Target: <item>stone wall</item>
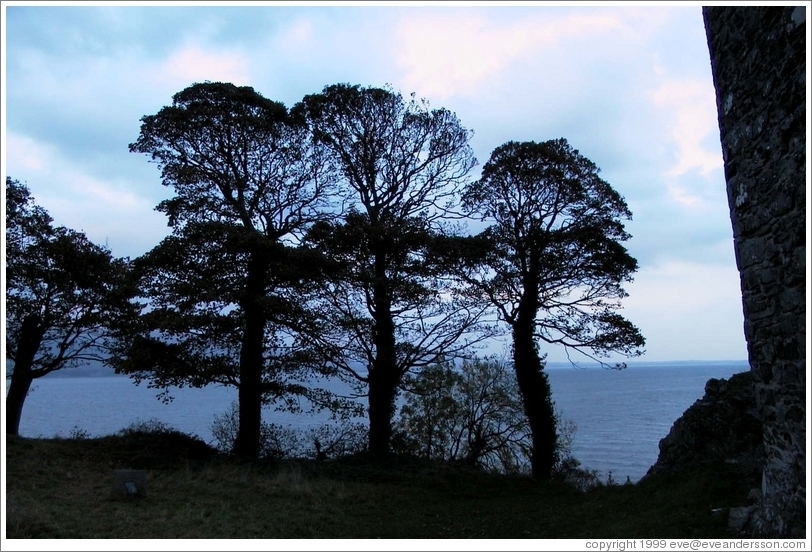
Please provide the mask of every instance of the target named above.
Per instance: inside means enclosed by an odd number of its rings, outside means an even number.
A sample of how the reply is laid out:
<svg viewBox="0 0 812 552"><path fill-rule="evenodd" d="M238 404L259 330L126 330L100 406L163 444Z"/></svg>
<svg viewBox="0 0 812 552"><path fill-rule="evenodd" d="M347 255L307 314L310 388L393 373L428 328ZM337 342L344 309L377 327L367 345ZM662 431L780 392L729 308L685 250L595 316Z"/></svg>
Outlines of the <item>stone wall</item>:
<svg viewBox="0 0 812 552"><path fill-rule="evenodd" d="M755 379L756 397L764 433L765 459L762 482L763 501L755 519L755 535L803 536L805 532L806 364L805 334L806 182L806 64L806 13L804 7L719 7L703 7L715 88L736 257L741 279L746 337L751 368Z"/></svg>

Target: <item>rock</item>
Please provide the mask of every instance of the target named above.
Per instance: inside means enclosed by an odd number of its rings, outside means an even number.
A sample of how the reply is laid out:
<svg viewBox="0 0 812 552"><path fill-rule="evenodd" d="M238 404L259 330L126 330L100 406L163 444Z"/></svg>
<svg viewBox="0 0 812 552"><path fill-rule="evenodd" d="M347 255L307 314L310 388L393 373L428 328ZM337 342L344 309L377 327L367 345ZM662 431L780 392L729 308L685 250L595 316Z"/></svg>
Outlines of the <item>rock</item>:
<svg viewBox="0 0 812 552"><path fill-rule="evenodd" d="M731 508L728 515L728 528L735 533L747 533L750 527L756 507L752 506Z"/></svg>
<svg viewBox="0 0 812 552"><path fill-rule="evenodd" d="M693 404L673 425L668 435L659 442L660 452L656 463L648 470L646 477L659 474L675 473L707 464L724 462L745 473L759 474L764 462L762 426L757 413L753 378L750 371L732 375L729 379L712 379L707 382L704 396Z"/></svg>

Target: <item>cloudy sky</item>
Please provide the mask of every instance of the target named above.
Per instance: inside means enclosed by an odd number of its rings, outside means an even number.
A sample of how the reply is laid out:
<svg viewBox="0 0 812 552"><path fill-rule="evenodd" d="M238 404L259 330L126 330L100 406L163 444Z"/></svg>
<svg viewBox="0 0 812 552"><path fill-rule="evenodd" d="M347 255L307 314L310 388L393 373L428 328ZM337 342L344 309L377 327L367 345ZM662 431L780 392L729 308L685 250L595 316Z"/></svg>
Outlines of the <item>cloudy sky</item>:
<svg viewBox="0 0 812 552"><path fill-rule="evenodd" d="M304 96L340 82L372 86L390 85L455 112L465 126L474 130L473 147L481 167L493 149L507 141L542 141L562 137L602 169L602 176L625 197L633 214L627 246L640 265L622 311L647 337L645 360L739 360L747 357L742 327L742 309L726 195L713 85L700 5L595 7L535 5L380 5L288 6L256 3L244 6L111 6L73 7L4 4L3 159L4 174L25 183L58 224L84 231L95 242L107 245L115 255L135 257L146 252L168 233L165 217L153 208L171 192L160 184L159 170L142 155L128 153L128 145L138 137L141 118L171 103L171 96L192 83L209 80L252 86L266 97L292 106ZM549 361L565 360L564 352L549 348Z"/></svg>

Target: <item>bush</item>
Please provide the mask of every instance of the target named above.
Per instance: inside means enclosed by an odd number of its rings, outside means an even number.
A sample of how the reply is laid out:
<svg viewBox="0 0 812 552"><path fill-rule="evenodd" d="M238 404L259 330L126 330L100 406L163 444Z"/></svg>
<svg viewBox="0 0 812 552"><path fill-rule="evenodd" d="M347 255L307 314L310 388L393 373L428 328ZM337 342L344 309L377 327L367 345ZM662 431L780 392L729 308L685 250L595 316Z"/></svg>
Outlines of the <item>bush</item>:
<svg viewBox="0 0 812 552"><path fill-rule="evenodd" d="M90 438L90 433L83 429L78 426L74 426L70 431L68 435L68 439L77 440L85 440Z"/></svg>
<svg viewBox="0 0 812 552"><path fill-rule="evenodd" d="M302 448L300 437L295 430L280 425L262 422L260 429L260 458L279 460L299 456ZM223 452L232 453L239 429L239 405L235 400L226 412L220 415L215 415L214 419L210 428L216 443L216 448Z"/></svg>
<svg viewBox="0 0 812 552"><path fill-rule="evenodd" d="M358 453L366 450L368 429L365 424L345 422L338 424L324 424L303 430L298 430L276 424L263 422L261 426L260 443L260 458L272 459L310 458L320 460L332 459ZM216 448L222 452L230 453L233 449L239 426L239 410L237 402L233 402L228 411L215 417L210 428L214 437Z"/></svg>
<svg viewBox="0 0 812 552"><path fill-rule="evenodd" d="M305 452L307 456L318 460L333 459L366 451L368 440L368 427L362 423L352 423L346 422L339 425L331 424L323 424L306 431L306 440L313 446Z"/></svg>
<svg viewBox="0 0 812 552"><path fill-rule="evenodd" d="M102 439L110 443L115 447L115 455L126 465L135 469L161 469L187 465L191 462L204 462L216 456L217 452L197 436L181 432L158 420L153 419L146 421L136 421L116 434Z"/></svg>
<svg viewBox="0 0 812 552"><path fill-rule="evenodd" d="M410 381L410 394L400 411L400 417L396 423L393 444L394 451L431 459L459 462L489 471L512 473L527 471L531 439L530 430L521 401L515 378L505 364L495 359L474 359L457 368L450 362L442 362L428 367Z"/></svg>
<svg viewBox="0 0 812 552"><path fill-rule="evenodd" d="M138 420L132 423L118 432L118 435L125 436L143 434L157 434L177 432L174 428L163 422L154 418L147 420Z"/></svg>

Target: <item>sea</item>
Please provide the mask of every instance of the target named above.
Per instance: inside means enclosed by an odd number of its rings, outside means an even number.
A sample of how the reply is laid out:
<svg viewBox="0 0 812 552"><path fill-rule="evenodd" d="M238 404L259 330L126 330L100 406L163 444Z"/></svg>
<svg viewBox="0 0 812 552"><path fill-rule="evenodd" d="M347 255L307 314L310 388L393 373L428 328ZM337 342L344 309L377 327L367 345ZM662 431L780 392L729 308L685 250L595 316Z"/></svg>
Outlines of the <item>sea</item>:
<svg viewBox="0 0 812 552"><path fill-rule="evenodd" d="M674 421L704 393L705 383L712 378L727 378L736 373L749 370L747 361L682 361L676 362L628 363L627 368L620 370L549 363L547 369L556 407L562 417L575 425L572 437L572 454L586 468L598 471L603 479L610 477L617 482L638 481L657 459L659 441L667 435ZM25 437L68 437L80 434L92 437L112 434L135 423L156 421L214 444L211 427L215 418L227 412L237 397L236 389L217 386L171 389L172 401L166 404L157 398L158 390L148 388L146 384L137 385L128 377L110 374L106 375L58 377L52 375L35 381L24 405L19 434ZM304 429L327 422L330 416L325 413L312 415L281 412L270 408L263 412L263 421L297 429Z"/></svg>

